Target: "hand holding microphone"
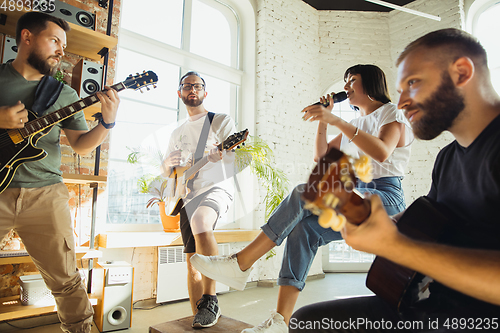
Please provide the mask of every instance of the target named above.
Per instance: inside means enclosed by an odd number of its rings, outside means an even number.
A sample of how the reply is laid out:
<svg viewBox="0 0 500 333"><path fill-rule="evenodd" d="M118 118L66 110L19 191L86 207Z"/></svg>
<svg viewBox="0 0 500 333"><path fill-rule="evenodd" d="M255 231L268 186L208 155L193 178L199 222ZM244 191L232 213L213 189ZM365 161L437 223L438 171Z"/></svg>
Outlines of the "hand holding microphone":
<svg viewBox="0 0 500 333"><path fill-rule="evenodd" d="M338 103L347 99L347 95L345 91L343 91L336 94L328 95L325 97L321 97L319 102L313 104L303 109L302 112L304 111L303 120L316 121L316 120L333 125L334 125L336 121L340 119L340 118L332 114L331 112L334 103ZM333 104L330 107L330 102Z"/></svg>
<svg viewBox="0 0 500 333"><path fill-rule="evenodd" d="M333 103L336 103L341 102L347 99L347 93L344 91L332 95L334 96L333 97ZM321 104L325 107L327 107L331 104L330 103L327 98L331 95L327 95L325 99L325 97L321 97L319 102L317 102L311 105L317 105Z"/></svg>

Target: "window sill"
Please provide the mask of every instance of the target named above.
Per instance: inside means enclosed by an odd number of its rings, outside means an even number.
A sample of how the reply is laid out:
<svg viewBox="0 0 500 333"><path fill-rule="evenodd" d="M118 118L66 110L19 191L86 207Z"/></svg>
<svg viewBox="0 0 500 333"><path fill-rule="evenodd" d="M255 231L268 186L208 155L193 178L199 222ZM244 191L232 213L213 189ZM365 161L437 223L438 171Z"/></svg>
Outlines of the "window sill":
<svg viewBox="0 0 500 333"><path fill-rule="evenodd" d="M140 247L163 246L177 246L182 245L182 241L180 233L169 233L161 231L159 232L110 232L100 233L98 236L98 242L99 248L121 248ZM229 230L215 230L214 233L217 243L222 243L243 242L252 241L260 232L260 230L252 230L233 229Z"/></svg>

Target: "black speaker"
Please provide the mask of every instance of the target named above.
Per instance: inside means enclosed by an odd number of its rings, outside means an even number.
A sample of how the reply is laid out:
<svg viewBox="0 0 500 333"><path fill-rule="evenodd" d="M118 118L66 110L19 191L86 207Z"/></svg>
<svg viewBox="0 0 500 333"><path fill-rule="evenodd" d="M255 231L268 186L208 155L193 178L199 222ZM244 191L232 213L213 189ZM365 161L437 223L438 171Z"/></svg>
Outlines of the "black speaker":
<svg viewBox="0 0 500 333"><path fill-rule="evenodd" d="M102 64L95 63L81 59L75 66L73 70L72 77L72 82L71 84L72 88L76 90L80 98L84 98L97 92L102 90L104 67Z"/></svg>
<svg viewBox="0 0 500 333"><path fill-rule="evenodd" d="M94 308L94 320L100 332L106 332L130 328L132 319L132 302L133 280L133 267L128 263L121 261L113 261L115 262L98 263L96 268L93 269L93 288L92 286L93 295L98 298L97 304Z"/></svg>
<svg viewBox="0 0 500 333"><path fill-rule="evenodd" d="M9 36L4 36L3 39L3 47L2 54L1 63L6 63L12 61L16 58L17 54L17 47L15 38L7 37Z"/></svg>
<svg viewBox="0 0 500 333"><path fill-rule="evenodd" d="M95 25L96 17L94 13L88 12L82 9L67 4L61 1L55 0L39 0L39 9L44 12L53 16L64 19L68 22L94 30L95 30Z"/></svg>

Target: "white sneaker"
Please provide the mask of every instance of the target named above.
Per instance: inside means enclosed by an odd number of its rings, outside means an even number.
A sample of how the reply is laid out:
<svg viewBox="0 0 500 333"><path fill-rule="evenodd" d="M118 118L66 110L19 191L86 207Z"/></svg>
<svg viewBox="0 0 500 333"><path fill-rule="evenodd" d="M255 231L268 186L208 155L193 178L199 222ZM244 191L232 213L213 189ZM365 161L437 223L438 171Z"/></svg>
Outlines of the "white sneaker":
<svg viewBox="0 0 500 333"><path fill-rule="evenodd" d="M271 313L271 317L257 326L251 328L245 329L240 333L255 333L259 332L274 333L288 333L288 327L284 321L284 317L280 314L273 310Z"/></svg>
<svg viewBox="0 0 500 333"><path fill-rule="evenodd" d="M201 273L207 277L225 284L237 290L244 290L251 269L247 269L246 271L242 271L239 266L237 261L236 254L229 256L206 256L198 254L194 254L190 260L191 264Z"/></svg>

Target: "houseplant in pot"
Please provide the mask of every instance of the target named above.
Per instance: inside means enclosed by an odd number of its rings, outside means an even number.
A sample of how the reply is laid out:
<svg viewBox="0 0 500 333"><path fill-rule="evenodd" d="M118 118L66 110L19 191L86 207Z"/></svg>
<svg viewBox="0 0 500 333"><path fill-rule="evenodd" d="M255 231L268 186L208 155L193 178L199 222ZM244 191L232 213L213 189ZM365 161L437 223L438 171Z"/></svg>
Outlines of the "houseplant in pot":
<svg viewBox="0 0 500 333"><path fill-rule="evenodd" d="M162 223L164 232L180 232L179 221L180 216L170 216L165 213L165 201L167 198L167 190L168 180L160 175L156 176L148 173L140 177L137 182L138 192L153 195L146 203L146 207L149 208L158 204L161 223ZM127 158L127 162L133 164L138 164L140 159L144 160L150 165L158 169L163 159L163 154L159 151L154 152L148 151L142 151L139 149L133 149L129 148L131 151Z"/></svg>

